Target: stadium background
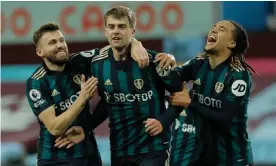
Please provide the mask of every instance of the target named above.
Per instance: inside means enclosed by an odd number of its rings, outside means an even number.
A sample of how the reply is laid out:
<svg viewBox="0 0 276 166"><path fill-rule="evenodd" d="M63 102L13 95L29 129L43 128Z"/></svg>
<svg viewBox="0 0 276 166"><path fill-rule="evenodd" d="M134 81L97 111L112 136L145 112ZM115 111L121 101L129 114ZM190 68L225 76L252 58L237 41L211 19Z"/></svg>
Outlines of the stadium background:
<svg viewBox="0 0 276 166"><path fill-rule="evenodd" d="M59 24L66 38L70 52L75 52L103 46L107 44L103 34L103 16L106 10L115 5L121 4L129 7L137 13L137 29L136 38L142 41L146 48L173 54L179 63L183 62L191 58L201 51L205 43L207 33L214 23L222 19L232 19L242 24L249 33L250 47L246 56L247 61L259 72L260 76L253 76L254 86L250 104L248 110L249 117L248 128L252 144L255 163L259 165L267 164L276 165L276 66L275 48L276 44L276 2L270 2L120 2L7 2L1 2L1 91L1 165L12 166L34 166L36 161L36 140L38 136L39 127L37 121L28 104L25 95L25 81L40 63L40 59L36 56L34 47L32 43L32 32L45 22L55 21ZM106 166L110 164L109 155L108 127L106 122L96 130L97 138L103 161Z"/></svg>

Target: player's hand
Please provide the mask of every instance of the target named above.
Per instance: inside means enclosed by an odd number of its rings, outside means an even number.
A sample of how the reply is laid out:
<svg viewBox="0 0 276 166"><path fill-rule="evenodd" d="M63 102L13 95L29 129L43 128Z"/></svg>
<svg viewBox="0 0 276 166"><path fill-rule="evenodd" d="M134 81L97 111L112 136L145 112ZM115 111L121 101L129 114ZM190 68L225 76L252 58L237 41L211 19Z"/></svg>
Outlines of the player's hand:
<svg viewBox="0 0 276 166"><path fill-rule="evenodd" d="M155 58L154 63L159 62L158 67L157 65L157 70L161 69L163 70L170 67L172 68L172 70L176 67L177 67L176 61L174 56L170 54L164 53L160 53L158 54L157 54Z"/></svg>
<svg viewBox="0 0 276 166"><path fill-rule="evenodd" d="M86 82L85 80L85 76L83 75L82 74L81 81L81 89L80 96L84 98L87 102L88 101L97 93L97 86L98 82L97 78L93 77L89 78Z"/></svg>
<svg viewBox="0 0 276 166"><path fill-rule="evenodd" d="M143 68L149 65L149 58L148 53L141 43L142 42L140 42L133 38L131 42L131 57L138 63L140 68Z"/></svg>
<svg viewBox="0 0 276 166"><path fill-rule="evenodd" d="M163 131L163 127L159 120L157 120L152 118L148 118L147 120L142 123L145 123L146 132L148 132L151 136L155 136L159 134Z"/></svg>
<svg viewBox="0 0 276 166"><path fill-rule="evenodd" d="M190 105L191 101L191 100L185 81L182 86L182 91L174 93L172 93L168 98L169 103L175 106L180 106L186 108Z"/></svg>
<svg viewBox="0 0 276 166"><path fill-rule="evenodd" d="M55 147L62 148L66 146L67 150L68 149L84 140L85 136L84 132L82 128L83 127L78 126L74 126L72 127L66 131L66 133L58 137L55 141Z"/></svg>

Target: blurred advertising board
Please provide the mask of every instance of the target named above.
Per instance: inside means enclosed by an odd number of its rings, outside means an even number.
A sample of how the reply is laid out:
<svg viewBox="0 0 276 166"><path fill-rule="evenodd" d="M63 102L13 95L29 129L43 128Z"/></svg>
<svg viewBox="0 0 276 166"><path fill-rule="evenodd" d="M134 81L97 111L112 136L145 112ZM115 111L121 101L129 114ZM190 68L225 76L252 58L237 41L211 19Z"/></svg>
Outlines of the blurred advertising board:
<svg viewBox="0 0 276 166"><path fill-rule="evenodd" d="M249 101L248 110L248 129L250 137L252 144L253 154L255 163L276 164L276 129L275 131L276 122L276 67L275 69L276 59L274 58L268 58L266 59L256 59L248 60L248 63L261 75L253 77L253 91L251 100Z"/></svg>
<svg viewBox="0 0 276 166"><path fill-rule="evenodd" d="M206 39L204 36L200 36L180 37L175 37L167 36L169 37L165 37L163 41L163 48L164 52L167 52L175 56L176 60L180 62L185 62L191 59L196 55L203 51L203 49L206 43ZM208 29L209 31L209 28L205 28Z"/></svg>
<svg viewBox="0 0 276 166"><path fill-rule="evenodd" d="M10 68L12 64L13 65L37 64L41 63L42 59L37 56L36 54L34 45L32 43L26 44L21 43L23 44L6 45L2 45L1 48L1 64L4 65L8 65L11 70L17 68ZM108 45L108 41L107 40L105 41L77 42L78 43L72 42L67 42L68 48L70 53L74 53L82 51L89 50L96 48L102 48L107 45ZM163 41L160 39L147 39L145 40L140 40L145 48L154 50L158 51L162 51L162 45ZM12 79L13 76L8 77Z"/></svg>
<svg viewBox="0 0 276 166"><path fill-rule="evenodd" d="M87 2L52 2L18 2L6 1L1 3L1 25L2 37L1 41L3 44L32 43L32 33L42 24L53 21L57 22L68 41L80 41L99 40L103 39L104 17L105 12L112 7L120 4L129 7L137 13L137 19L136 34L138 38L159 38L165 36L183 36L198 35L206 33L208 29L212 26L213 20L213 14L215 10L213 2L145 2L93 2L85 1Z"/></svg>
<svg viewBox="0 0 276 166"><path fill-rule="evenodd" d="M269 5L273 6L273 4L267 1L256 1L252 2L248 1L247 2L243 1L237 2L232 1L228 1L226 2L222 2L222 6L223 10L222 11L223 19L227 19L234 20L241 24L246 30L251 31L265 31L267 26L267 17L269 13Z"/></svg>

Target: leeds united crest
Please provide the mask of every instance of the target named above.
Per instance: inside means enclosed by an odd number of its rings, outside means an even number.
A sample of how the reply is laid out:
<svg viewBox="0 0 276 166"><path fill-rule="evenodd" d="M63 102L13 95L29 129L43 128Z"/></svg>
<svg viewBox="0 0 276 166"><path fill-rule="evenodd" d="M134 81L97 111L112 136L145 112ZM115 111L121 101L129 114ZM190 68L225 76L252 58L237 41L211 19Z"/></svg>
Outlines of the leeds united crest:
<svg viewBox="0 0 276 166"><path fill-rule="evenodd" d="M81 85L81 75L80 74L77 74L73 77L73 81L77 84Z"/></svg>
<svg viewBox="0 0 276 166"><path fill-rule="evenodd" d="M136 79L135 81L134 79L134 84L136 88L140 90L141 89L143 88L144 83L142 79Z"/></svg>
<svg viewBox="0 0 276 166"><path fill-rule="evenodd" d="M224 84L220 82L217 82L215 85L215 90L218 94L219 93L223 90L224 86Z"/></svg>

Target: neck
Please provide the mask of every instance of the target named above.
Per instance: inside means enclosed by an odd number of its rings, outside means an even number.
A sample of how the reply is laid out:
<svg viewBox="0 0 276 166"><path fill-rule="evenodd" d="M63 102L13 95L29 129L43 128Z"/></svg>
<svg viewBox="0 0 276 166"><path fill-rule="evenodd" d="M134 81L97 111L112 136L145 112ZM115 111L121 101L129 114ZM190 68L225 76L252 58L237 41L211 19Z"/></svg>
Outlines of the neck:
<svg viewBox="0 0 276 166"><path fill-rule="evenodd" d="M122 48L113 48L112 46L113 56L114 54L114 59L117 61L122 61L126 60L129 55L130 51L129 43L128 45Z"/></svg>
<svg viewBox="0 0 276 166"><path fill-rule="evenodd" d="M61 65L56 64L52 63L47 60L44 60L45 63L48 68L49 69L53 71L59 71L59 72L63 71L65 67L65 63Z"/></svg>
<svg viewBox="0 0 276 166"><path fill-rule="evenodd" d="M209 54L209 62L212 69L216 68L217 66L225 61L231 56L231 52L229 51L225 52L223 52L217 53Z"/></svg>

